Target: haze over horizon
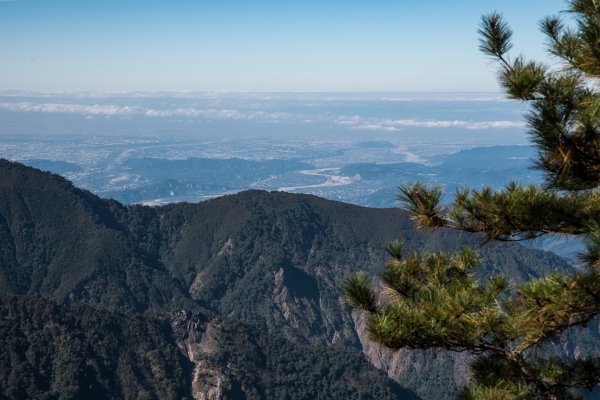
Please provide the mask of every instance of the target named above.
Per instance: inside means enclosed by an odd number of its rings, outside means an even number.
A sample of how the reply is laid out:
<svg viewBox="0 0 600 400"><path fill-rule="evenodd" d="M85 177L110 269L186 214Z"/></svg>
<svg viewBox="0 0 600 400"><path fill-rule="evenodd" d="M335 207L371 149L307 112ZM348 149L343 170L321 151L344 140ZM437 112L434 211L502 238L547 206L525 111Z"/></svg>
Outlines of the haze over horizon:
<svg viewBox="0 0 600 400"><path fill-rule="evenodd" d="M382 0L366 3L355 1L310 1L294 4L263 0L250 3L239 1L184 1L174 4L159 0L118 2L113 0L98 2L24 0L0 1L0 47L4 52L0 90L128 92L132 91L329 92L498 92L494 67L478 50L477 31L481 15L497 10L502 10L514 31L515 54L523 53L533 58L547 60L543 54L543 37L538 31L537 22L546 15L558 13L564 6L560 0L504 1L462 1L458 4L436 0L412 4Z"/></svg>

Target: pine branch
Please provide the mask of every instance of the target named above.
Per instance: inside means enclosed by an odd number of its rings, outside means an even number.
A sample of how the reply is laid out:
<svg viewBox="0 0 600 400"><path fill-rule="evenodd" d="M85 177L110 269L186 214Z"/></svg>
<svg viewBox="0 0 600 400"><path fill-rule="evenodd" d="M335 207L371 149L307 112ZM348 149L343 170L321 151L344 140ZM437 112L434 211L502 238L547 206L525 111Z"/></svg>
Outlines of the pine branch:
<svg viewBox="0 0 600 400"><path fill-rule="evenodd" d="M587 241L586 245L587 249L587 253L581 256L581 260L588 264L596 273L600 273L600 224L596 221L591 221L588 230Z"/></svg>
<svg viewBox="0 0 600 400"><path fill-rule="evenodd" d="M480 37L480 44L479 49L484 53L501 61L508 70L513 69L505 57L506 55L512 47L511 39L512 37L512 31L504 20L502 14L495 12L482 17L478 33Z"/></svg>
<svg viewBox="0 0 600 400"><path fill-rule="evenodd" d="M355 308L364 310L373 313L377 311L376 298L373 288L372 280L365 272L359 273L347 280L343 289L345 301Z"/></svg>
<svg viewBox="0 0 600 400"><path fill-rule="evenodd" d="M488 187L478 190L461 190L457 192L454 202L445 212L439 204L441 193L438 188L430 189L421 184L417 184L402 188L400 197L404 200L404 207L419 225L430 227L447 227L472 232L484 233L489 240L525 240L549 233L584 234L588 232L591 220L600 223L600 192L591 192L568 194L548 191L535 186L524 186L510 183L503 191L495 191ZM429 194L435 191L435 195Z"/></svg>
<svg viewBox="0 0 600 400"><path fill-rule="evenodd" d="M403 204L405 209L410 213L417 226L424 228L440 227L445 226L446 222L443 216L444 212L440 205L442 190L440 186L427 187L421 183L404 186L399 188L398 200Z"/></svg>

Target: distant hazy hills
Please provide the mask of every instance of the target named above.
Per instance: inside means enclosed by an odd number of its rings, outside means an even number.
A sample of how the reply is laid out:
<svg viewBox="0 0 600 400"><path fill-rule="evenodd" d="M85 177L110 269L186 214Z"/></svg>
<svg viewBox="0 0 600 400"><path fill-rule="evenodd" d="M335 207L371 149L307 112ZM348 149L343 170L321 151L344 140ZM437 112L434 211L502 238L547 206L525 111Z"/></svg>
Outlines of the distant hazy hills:
<svg viewBox="0 0 600 400"><path fill-rule="evenodd" d="M542 177L539 171L532 170L532 160L535 155L535 148L531 146L492 146L469 149L446 155L433 157L427 164L415 163L364 163L348 164L341 169L341 173L349 176L356 175L360 176L363 185L370 183L378 189L373 192L363 196L354 202L372 207L386 207L395 206L395 202L397 186L419 181L430 184L443 186L446 194L444 201L451 202L456 189L465 187L479 188L484 185L496 188L504 187L510 179L522 183L537 183L541 182Z"/></svg>
<svg viewBox="0 0 600 400"><path fill-rule="evenodd" d="M30 159L26 161L26 165L39 169L43 171L51 171L54 173L58 174L75 173L83 171L82 167L76 164L68 162L62 161L39 159Z"/></svg>
<svg viewBox="0 0 600 400"><path fill-rule="evenodd" d="M137 157L128 155L93 167L89 165L83 167L69 162L38 159L23 160L25 164L75 179L102 197L113 198L125 204L140 203L161 204L183 201L195 201L248 189L259 188L271 190L286 187L368 207L390 207L396 205L395 194L397 186L415 181L443 185L447 193L446 200L450 201L457 187L479 187L484 184L499 187L504 186L510 178L523 183L541 182L541 176L538 172L530 169L535 150L533 146L515 146L502 146L478 147L443 155L429 157L425 162L395 162L391 163L355 162L352 156L332 152L325 163L337 180L329 182L327 176L318 172L320 167L313 165L316 155L311 153L296 155L295 159L263 159L249 160L236 158L224 151L220 158L192 158L171 159L155 157ZM377 149L392 151L394 146L389 142L373 141L356 143L352 150L358 152ZM346 180L344 184L339 184L340 180ZM394 159L402 159L399 154Z"/></svg>
<svg viewBox="0 0 600 400"><path fill-rule="evenodd" d="M479 248L486 261L478 274L505 272L512 280L521 280L557 268L570 268L555 255L510 244L486 244L475 236L442 230L428 235L416 231L403 211L396 209L369 209L307 195L250 191L195 204L174 204L162 207L124 206L113 200L104 200L75 187L64 178L0 159L0 293L3 297L0 309L0 397L79 398L93 395L99 398L274 398L304 399L321 398L395 398L450 399L464 379L467 359L441 353L405 351L392 355L367 341L360 315L351 313L339 297L344 278L361 269L375 274L383 268L385 243L397 239L405 241L409 249L458 249L466 243Z"/></svg>
<svg viewBox="0 0 600 400"><path fill-rule="evenodd" d="M250 188L255 182L292 171L313 168L310 164L294 160L263 160L259 161L234 158L192 158L184 159L132 158L119 165L118 170L126 176L138 177L145 182L142 186L135 185L119 189L112 189L100 191L105 195L128 204L144 201L158 200L163 202L170 199L202 198L204 194L215 195Z"/></svg>

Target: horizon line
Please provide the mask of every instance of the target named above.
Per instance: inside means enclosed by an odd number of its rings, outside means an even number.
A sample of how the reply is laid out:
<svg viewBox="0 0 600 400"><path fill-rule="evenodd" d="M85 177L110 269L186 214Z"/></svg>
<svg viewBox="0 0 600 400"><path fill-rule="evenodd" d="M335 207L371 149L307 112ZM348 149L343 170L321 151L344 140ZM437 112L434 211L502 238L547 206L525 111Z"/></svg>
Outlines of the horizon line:
<svg viewBox="0 0 600 400"><path fill-rule="evenodd" d="M317 90L41 90L19 89L0 89L0 95L23 94L54 94L58 95L75 94L102 94L106 95L133 94L483 94L506 95L506 93L500 91L480 90L482 91L466 90L440 91L418 91L386 90L382 91L372 90L325 90L321 91Z"/></svg>

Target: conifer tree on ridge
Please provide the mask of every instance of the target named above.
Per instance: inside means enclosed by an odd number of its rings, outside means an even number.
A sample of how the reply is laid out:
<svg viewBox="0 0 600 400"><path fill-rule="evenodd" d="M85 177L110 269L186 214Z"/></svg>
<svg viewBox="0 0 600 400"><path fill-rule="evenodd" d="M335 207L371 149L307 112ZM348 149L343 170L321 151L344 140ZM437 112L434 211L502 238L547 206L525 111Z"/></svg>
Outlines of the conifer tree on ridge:
<svg viewBox="0 0 600 400"><path fill-rule="evenodd" d="M600 383L600 358L557 359L536 350L546 342L567 330L584 325L600 313L600 90L600 0L568 0L567 15L573 23L567 25L561 18L547 17L539 25L547 37L547 49L559 62L558 66L549 66L521 57L510 58L512 31L499 12L482 17L480 31L480 50L499 64L499 82L509 98L527 102L530 110L526 116L532 141L538 149L536 167L545 173L545 186L521 185L510 182L501 192L489 188L458 191L452 205L441 205L442 189L417 183L401 188L399 198L418 226L425 228L448 228L480 233L488 240L517 241L555 233L581 235L586 238L587 252L581 256L586 269L576 273L549 273L545 277L519 284L510 283L504 276L494 276L483 282L475 279L472 270L480 261L474 250L466 249L457 254L432 253L424 254L404 254L401 243L393 242L387 249L391 257L377 287L367 274L359 274L349 279L344 287L345 297L350 304L368 312L368 329L371 340L390 348L428 349L437 348L475 354L476 358L472 365L473 382L460 393L461 399L576 399Z"/></svg>

